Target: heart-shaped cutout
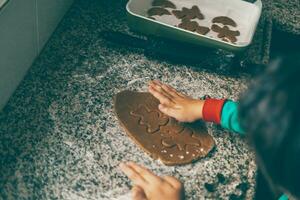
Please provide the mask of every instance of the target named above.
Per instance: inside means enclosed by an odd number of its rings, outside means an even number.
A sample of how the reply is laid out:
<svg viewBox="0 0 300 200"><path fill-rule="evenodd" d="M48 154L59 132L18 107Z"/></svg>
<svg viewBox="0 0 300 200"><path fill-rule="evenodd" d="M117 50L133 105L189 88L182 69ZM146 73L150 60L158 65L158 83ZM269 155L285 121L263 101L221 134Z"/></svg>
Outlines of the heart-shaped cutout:
<svg viewBox="0 0 300 200"><path fill-rule="evenodd" d="M181 123L172 118L167 116L158 110L159 101L149 93L145 93L129 91L123 91L116 95L114 104L117 117L123 127L125 128L126 132L131 139L154 159L160 159L165 165L175 165L186 164L206 156L213 148L215 144L214 140L207 132L207 130L204 124L200 122L191 124Z"/></svg>

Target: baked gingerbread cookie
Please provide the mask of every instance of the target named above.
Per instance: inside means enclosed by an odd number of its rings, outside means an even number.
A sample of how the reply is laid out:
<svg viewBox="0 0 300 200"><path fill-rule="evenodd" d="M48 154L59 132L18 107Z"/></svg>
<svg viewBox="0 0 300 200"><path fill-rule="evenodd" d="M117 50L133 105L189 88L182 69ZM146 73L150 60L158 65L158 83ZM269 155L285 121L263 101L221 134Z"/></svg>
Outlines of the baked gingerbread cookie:
<svg viewBox="0 0 300 200"><path fill-rule="evenodd" d="M155 16L170 15L172 14L167 10L167 9L159 7L154 7L150 8L147 12L149 17Z"/></svg>
<svg viewBox="0 0 300 200"><path fill-rule="evenodd" d="M230 26L237 27L237 23L232 19L226 16L220 16L213 18L212 22L215 23L220 23L224 25L228 25Z"/></svg>
<svg viewBox="0 0 300 200"><path fill-rule="evenodd" d="M114 101L115 112L120 123L125 130L127 134L136 144L153 158L161 160L165 165L176 165L187 164L206 156L212 150L215 145L213 138L207 133L207 129L203 123L193 124L187 124L181 123L172 118L165 115L158 109L159 101L149 93L144 93L129 91L124 91L117 94Z"/></svg>
<svg viewBox="0 0 300 200"><path fill-rule="evenodd" d="M177 26L180 28L194 32L196 32L203 35L205 35L211 30L207 27L201 26L195 21L191 21L187 19L183 19L181 23Z"/></svg>
<svg viewBox="0 0 300 200"><path fill-rule="evenodd" d="M155 0L152 2L152 6L158 7L169 8L176 9L175 3L174 5L171 1L165 0Z"/></svg>
<svg viewBox="0 0 300 200"><path fill-rule="evenodd" d="M197 6L194 6L190 9L189 9L185 7L182 8L182 10L173 10L172 13L179 19L187 19L191 20L192 19L196 19L196 18L200 20L204 19L204 15L202 14L200 10Z"/></svg>
<svg viewBox="0 0 300 200"><path fill-rule="evenodd" d="M206 35L210 30L208 27L202 26L199 25L199 26L196 31L198 33L202 35Z"/></svg>
<svg viewBox="0 0 300 200"><path fill-rule="evenodd" d="M211 28L214 32L218 33L218 38L221 38L223 41L235 43L237 40L237 36L241 35L240 34L240 33L241 32L237 31L230 30L228 26L221 27L215 24L213 24Z"/></svg>
<svg viewBox="0 0 300 200"><path fill-rule="evenodd" d="M199 24L195 21L191 21L187 19L186 20L182 20L182 22L177 26L180 28L194 32L196 31L199 26Z"/></svg>

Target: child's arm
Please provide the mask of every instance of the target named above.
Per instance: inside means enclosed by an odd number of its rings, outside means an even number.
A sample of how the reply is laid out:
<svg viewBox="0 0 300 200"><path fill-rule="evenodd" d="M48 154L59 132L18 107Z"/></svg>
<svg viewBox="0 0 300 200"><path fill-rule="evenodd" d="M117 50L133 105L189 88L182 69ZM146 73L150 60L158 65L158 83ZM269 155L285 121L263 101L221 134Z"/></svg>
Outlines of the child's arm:
<svg viewBox="0 0 300 200"><path fill-rule="evenodd" d="M241 127L238 118L238 103L228 100L207 99L204 104L203 109L203 120L207 121L214 122L221 125L222 127L234 132L244 135L244 132Z"/></svg>
<svg viewBox="0 0 300 200"><path fill-rule="evenodd" d="M169 86L158 81L153 81L149 83L149 92L157 98L160 102L159 109L164 113L169 116L173 117L179 121L184 122L192 122L201 119L205 121L212 122L219 124L223 127L232 131L242 134L244 133L239 124L238 117L238 104L232 101L226 100L225 99L219 100L215 99L199 100L193 99L178 92L173 88Z"/></svg>
<svg viewBox="0 0 300 200"><path fill-rule="evenodd" d="M157 98L160 102L159 108L162 112L183 122L192 122L201 119L219 124L223 127L235 132L242 134L244 133L239 124L238 117L238 104L232 101L226 100L209 99L205 100L196 100L181 94L171 87L167 85L163 84L158 81L153 81L149 83L149 92ZM184 191L183 186L178 179L171 177L158 177L147 169L133 163L121 164L122 171L133 181L134 185L132 190L134 199L146 199L150 200L154 199L177 200L184 200ZM286 200L288 199L286 195L282 195L279 200Z"/></svg>
<svg viewBox="0 0 300 200"><path fill-rule="evenodd" d="M201 119L219 124L228 129L242 134L243 132L238 123L238 116L237 103L230 101L213 99L201 100L196 100L179 93L173 88L158 81L153 81L149 83L149 92L160 101L159 109L167 115L173 117L179 121L184 122L192 122ZM171 200L184 200L184 191L183 186L178 179L171 177L161 177L157 176L147 169L131 162L125 164L121 164L121 169L132 181L134 185L132 191L133 195L133 199L143 199L154 200L158 199Z"/></svg>

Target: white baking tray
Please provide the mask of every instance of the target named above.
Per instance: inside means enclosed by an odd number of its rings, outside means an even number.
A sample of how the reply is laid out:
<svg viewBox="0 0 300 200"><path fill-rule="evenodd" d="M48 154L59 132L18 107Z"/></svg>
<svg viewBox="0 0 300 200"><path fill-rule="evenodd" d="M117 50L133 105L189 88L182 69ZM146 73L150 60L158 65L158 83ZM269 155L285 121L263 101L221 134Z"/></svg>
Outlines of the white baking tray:
<svg viewBox="0 0 300 200"><path fill-rule="evenodd" d="M169 0L176 5L178 11L183 7L190 8L196 4L204 15L205 19L200 21L197 19L192 21L198 21L200 25L204 26L211 27L213 18L219 16L226 16L231 18L239 25L232 30L237 30L241 33L236 43L232 43L223 41L217 37L217 33L211 31L206 35L202 35L176 27L180 22L180 20L173 16L168 15L160 16L155 16L155 20L148 18L147 12L152 6L153 0L129 0L126 7L128 16L128 22L131 29L142 33L193 44L215 48L219 48L234 51L238 51L245 50L251 43L258 23L261 15L262 8L262 4L261 0L257 0L255 3L251 3L240 0ZM166 8L170 11L173 9Z"/></svg>

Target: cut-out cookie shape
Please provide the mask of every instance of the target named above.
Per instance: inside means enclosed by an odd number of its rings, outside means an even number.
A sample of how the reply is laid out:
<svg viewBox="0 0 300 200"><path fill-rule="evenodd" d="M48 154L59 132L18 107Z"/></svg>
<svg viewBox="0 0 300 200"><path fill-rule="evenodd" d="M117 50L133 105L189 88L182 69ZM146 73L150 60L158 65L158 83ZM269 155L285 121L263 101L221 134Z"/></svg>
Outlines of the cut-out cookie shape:
<svg viewBox="0 0 300 200"><path fill-rule="evenodd" d="M177 26L180 28L194 32L196 32L203 35L205 35L211 30L207 27L201 26L195 21L191 21L187 19L183 19L181 23Z"/></svg>
<svg viewBox="0 0 300 200"><path fill-rule="evenodd" d="M185 127L180 123L178 122L173 118L169 118L168 126L162 126L160 129L161 136L164 138L173 137L171 136L175 133L179 133L183 131Z"/></svg>
<svg viewBox="0 0 300 200"><path fill-rule="evenodd" d="M166 115L162 115L160 112L154 111L149 110L146 106L140 105L136 110L132 111L131 112L132 115L139 118L139 124L147 127L147 132L149 133L153 133L159 130L161 128L159 127L167 124L169 119Z"/></svg>
<svg viewBox="0 0 300 200"><path fill-rule="evenodd" d="M204 19L204 15L202 14L200 10L197 6L194 6L190 9L189 9L185 7L182 8L182 10L173 10L172 13L179 19L190 19L188 20L194 19L196 18L201 20Z"/></svg>
<svg viewBox="0 0 300 200"><path fill-rule="evenodd" d="M127 135L140 147L152 157L152 158L161 160L165 165L175 165L186 164L198 159L206 156L211 151L215 144L213 138L208 134L204 124L188 124L180 123L173 118L168 117L159 111L158 106L160 102L149 93L143 93L128 91L123 91L116 95L114 104L115 108L115 112L119 121L126 131ZM154 120L159 125L159 130L149 134L147 125L152 124L149 120ZM150 114L151 116L146 119L144 116L152 112L157 114ZM151 119L155 117L163 119ZM140 123L142 118L144 120L142 124ZM166 118L168 119L166 124L164 124Z"/></svg>
<svg viewBox="0 0 300 200"><path fill-rule="evenodd" d="M182 131L181 131L177 133L173 133L170 137L163 139L162 138L162 143L164 146L168 148L176 146L178 149L178 150L182 151L186 150L186 146L190 145L195 146L201 146L201 141L196 138L193 137L193 131L188 128L183 128Z"/></svg>
<svg viewBox="0 0 300 200"><path fill-rule="evenodd" d="M215 24L213 24L211 28L212 31L213 29L213 31L218 33L218 38L221 38L223 41L235 43L237 40L237 36L241 35L240 34L240 33L241 32L237 31L230 30L228 26L221 27Z"/></svg>
<svg viewBox="0 0 300 200"><path fill-rule="evenodd" d="M171 1L165 0L155 0L152 2L152 6L154 6L168 8L176 9L175 3L174 5Z"/></svg>
<svg viewBox="0 0 300 200"><path fill-rule="evenodd" d="M218 16L220 17L216 17L211 21L214 23L220 23L224 25L228 25L230 26L237 27L237 26L236 22L232 19L226 16Z"/></svg>
<svg viewBox="0 0 300 200"><path fill-rule="evenodd" d="M170 15L172 14L167 10L167 9L159 7L152 7L154 8L150 8L147 13L148 13L149 18L150 17L155 16Z"/></svg>

